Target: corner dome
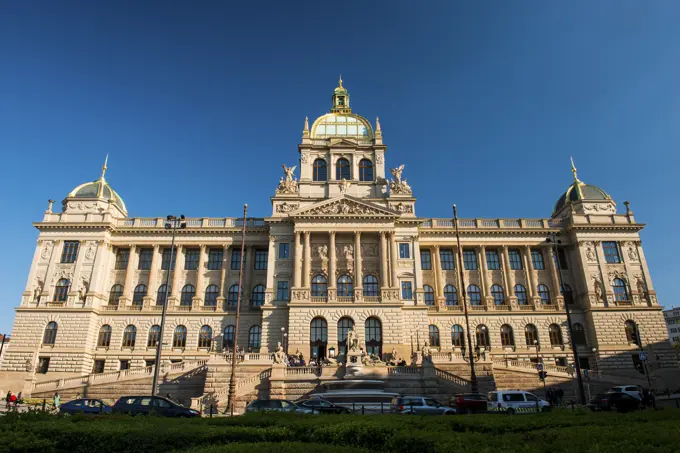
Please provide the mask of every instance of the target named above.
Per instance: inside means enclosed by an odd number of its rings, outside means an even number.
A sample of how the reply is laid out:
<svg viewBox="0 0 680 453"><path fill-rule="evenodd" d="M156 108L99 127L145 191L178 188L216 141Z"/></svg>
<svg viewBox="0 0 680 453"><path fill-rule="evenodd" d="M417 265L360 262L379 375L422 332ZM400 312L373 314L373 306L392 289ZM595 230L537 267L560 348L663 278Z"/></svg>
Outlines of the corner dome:
<svg viewBox="0 0 680 453"><path fill-rule="evenodd" d="M78 186L69 193L67 198L86 199L98 199L108 201L116 206L125 213L127 213L127 209L123 200L108 183L105 178L105 174L107 167L108 156L102 168L102 173L100 178L94 181L85 183Z"/></svg>
<svg viewBox="0 0 680 453"><path fill-rule="evenodd" d="M562 210L566 206L572 203L580 201L609 201L613 202L610 196L603 190L598 187L584 183L578 179L572 159L572 171L574 175L574 181L556 203L553 212L553 216Z"/></svg>

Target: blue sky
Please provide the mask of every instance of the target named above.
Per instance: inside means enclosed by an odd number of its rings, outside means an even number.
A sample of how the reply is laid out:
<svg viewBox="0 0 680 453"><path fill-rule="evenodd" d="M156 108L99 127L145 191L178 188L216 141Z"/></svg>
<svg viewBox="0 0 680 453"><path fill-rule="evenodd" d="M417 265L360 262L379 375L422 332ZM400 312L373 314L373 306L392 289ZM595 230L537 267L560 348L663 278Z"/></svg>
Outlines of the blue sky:
<svg viewBox="0 0 680 453"><path fill-rule="evenodd" d="M109 153L108 180L125 200L131 216L152 217L183 213L188 216L236 216L246 201L253 216L267 216L283 163L295 165L304 117L314 118L329 110L331 93L341 72L356 112L372 120L380 116L390 166L406 164L404 173L418 198L417 213L422 217L449 217L451 203L457 203L462 217L548 217L557 198L571 182L569 156L574 156L582 180L606 189L623 210L623 200L630 200L638 221L649 224L641 235L661 304L673 305L672 283L680 273L675 229L679 221L677 193L680 135L680 2L669 1L426 1L267 2L37 1L12 1L0 4L0 149L3 163L0 190L2 257L0 264L0 333L9 331L27 276L38 233L30 224L41 219L49 197L59 202L78 184L98 177L104 156Z"/></svg>

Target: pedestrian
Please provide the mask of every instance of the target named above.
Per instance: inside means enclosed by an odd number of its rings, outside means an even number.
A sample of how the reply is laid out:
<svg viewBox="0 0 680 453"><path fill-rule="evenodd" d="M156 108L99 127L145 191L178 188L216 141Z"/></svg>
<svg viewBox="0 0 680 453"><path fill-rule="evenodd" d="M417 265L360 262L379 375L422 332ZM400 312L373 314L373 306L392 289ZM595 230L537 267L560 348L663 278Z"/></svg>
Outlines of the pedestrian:
<svg viewBox="0 0 680 453"><path fill-rule="evenodd" d="M5 402L6 400L6 406L7 410L9 410L11 395L12 395L11 391L8 391L6 395Z"/></svg>
<svg viewBox="0 0 680 453"><path fill-rule="evenodd" d="M58 410L60 406L60 401L61 399L59 394L56 391L53 397L53 404L55 409Z"/></svg>
<svg viewBox="0 0 680 453"><path fill-rule="evenodd" d="M589 380L589 374L588 369L584 369L583 372L583 377L586 379L584 380Z"/></svg>
<svg viewBox="0 0 680 453"><path fill-rule="evenodd" d="M554 405L554 392L552 388L549 388L546 393L546 398L549 404L552 406Z"/></svg>

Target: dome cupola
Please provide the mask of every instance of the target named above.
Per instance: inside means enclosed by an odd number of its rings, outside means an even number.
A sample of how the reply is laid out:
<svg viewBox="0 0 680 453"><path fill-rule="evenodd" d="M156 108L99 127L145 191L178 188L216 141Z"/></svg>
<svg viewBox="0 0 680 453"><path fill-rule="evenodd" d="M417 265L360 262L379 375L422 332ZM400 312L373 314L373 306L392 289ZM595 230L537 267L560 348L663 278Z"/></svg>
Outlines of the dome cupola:
<svg viewBox="0 0 680 453"><path fill-rule="evenodd" d="M557 217L560 212L567 206L572 206L578 213L585 214L594 214L600 211L607 213L612 213L616 210L614 202L606 192L598 187L584 183L577 177L577 171L572 158L571 162L574 181L561 196L556 203L553 212L553 217Z"/></svg>
<svg viewBox="0 0 680 453"><path fill-rule="evenodd" d="M112 187L108 183L105 178L105 174L107 169L108 155L107 155L100 178L94 181L84 183L78 186L71 191L63 202L64 210L76 208L80 210L86 209L91 206L93 207L97 206L97 210L101 211L102 206L98 206L99 203L106 203L110 206L117 208L123 216L127 216L127 210L124 201Z"/></svg>

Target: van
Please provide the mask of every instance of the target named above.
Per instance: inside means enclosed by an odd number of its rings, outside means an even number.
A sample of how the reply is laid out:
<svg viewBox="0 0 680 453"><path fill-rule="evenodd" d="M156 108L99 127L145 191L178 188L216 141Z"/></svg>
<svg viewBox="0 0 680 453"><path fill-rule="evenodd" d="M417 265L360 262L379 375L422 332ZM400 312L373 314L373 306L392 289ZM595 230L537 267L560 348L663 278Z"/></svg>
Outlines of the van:
<svg viewBox="0 0 680 453"><path fill-rule="evenodd" d="M550 404L546 401L539 398L532 393L518 390L502 390L488 393L487 410L490 412L503 412L508 414L523 413L536 413L537 411L546 412L551 409Z"/></svg>

